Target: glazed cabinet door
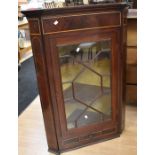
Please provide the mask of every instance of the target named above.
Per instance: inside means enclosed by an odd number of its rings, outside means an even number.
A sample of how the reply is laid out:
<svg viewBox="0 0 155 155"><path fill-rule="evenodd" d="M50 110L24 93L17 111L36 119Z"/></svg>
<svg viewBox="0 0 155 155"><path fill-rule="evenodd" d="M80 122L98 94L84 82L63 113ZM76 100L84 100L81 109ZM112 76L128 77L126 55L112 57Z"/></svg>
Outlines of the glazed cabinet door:
<svg viewBox="0 0 155 155"><path fill-rule="evenodd" d="M44 36L46 47L46 53L49 78L51 94L53 99L53 104L55 116L55 120L57 131L58 143L61 150L78 147L85 144L92 143L100 139L108 139L118 134L119 120L120 119L119 112L120 108L119 101L119 82L120 68L119 64L120 60L120 30L115 28L116 29L103 30L105 29L79 31L62 33Z"/></svg>

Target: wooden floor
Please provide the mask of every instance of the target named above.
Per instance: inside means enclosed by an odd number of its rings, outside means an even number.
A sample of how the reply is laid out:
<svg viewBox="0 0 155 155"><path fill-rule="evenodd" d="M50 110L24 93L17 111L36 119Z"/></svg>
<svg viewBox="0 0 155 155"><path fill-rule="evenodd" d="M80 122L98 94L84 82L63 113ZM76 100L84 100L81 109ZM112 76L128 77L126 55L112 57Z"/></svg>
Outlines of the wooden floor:
<svg viewBox="0 0 155 155"><path fill-rule="evenodd" d="M53 154L48 152L47 149L46 137L45 134L43 121L40 103L39 97L37 97L33 102L19 117L18 121L19 145L19 155L55 155ZM136 107L130 106L126 106L126 126L124 131L120 137L115 139L100 143L72 151L64 153L61 154L64 155L136 155L137 153L137 141L136 143L137 133L136 122L137 120L136 115L137 117Z"/></svg>

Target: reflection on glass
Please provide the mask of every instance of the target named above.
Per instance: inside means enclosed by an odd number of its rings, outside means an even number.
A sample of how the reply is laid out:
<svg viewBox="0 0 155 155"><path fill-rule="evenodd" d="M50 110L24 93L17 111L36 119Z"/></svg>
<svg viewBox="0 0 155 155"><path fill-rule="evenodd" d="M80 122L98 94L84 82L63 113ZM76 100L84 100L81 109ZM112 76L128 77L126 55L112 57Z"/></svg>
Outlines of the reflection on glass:
<svg viewBox="0 0 155 155"><path fill-rule="evenodd" d="M81 127L84 126L103 122L111 119L111 39L106 39L108 40L104 40L96 42L89 42L73 44L63 45L59 45L58 47L61 70L62 85L64 98L65 110L66 114L67 126L68 129Z"/></svg>

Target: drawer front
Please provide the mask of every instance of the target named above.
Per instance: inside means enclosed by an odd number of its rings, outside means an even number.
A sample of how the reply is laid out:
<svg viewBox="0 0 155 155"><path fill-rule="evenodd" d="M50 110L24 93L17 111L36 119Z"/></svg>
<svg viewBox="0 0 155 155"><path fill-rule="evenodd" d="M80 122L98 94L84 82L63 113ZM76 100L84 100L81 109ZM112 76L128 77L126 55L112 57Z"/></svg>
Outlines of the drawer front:
<svg viewBox="0 0 155 155"><path fill-rule="evenodd" d="M132 85L126 85L126 103L129 104L136 104L137 102L137 86L135 85L136 86Z"/></svg>
<svg viewBox="0 0 155 155"><path fill-rule="evenodd" d="M135 47L128 47L127 50L127 64L134 65L138 64L137 63L137 48Z"/></svg>
<svg viewBox="0 0 155 155"><path fill-rule="evenodd" d="M137 84L137 69L136 65L127 65L126 78L126 83L131 84Z"/></svg>
<svg viewBox="0 0 155 155"><path fill-rule="evenodd" d="M137 46L137 20L135 19L128 19L128 23L127 34L127 46Z"/></svg>
<svg viewBox="0 0 155 155"><path fill-rule="evenodd" d="M121 25L121 15L119 11L115 11L117 12L107 12L93 13L76 15L64 16L46 17L42 17L43 34L47 34L61 32L78 30L81 29L90 29L94 28L111 27L117 27Z"/></svg>

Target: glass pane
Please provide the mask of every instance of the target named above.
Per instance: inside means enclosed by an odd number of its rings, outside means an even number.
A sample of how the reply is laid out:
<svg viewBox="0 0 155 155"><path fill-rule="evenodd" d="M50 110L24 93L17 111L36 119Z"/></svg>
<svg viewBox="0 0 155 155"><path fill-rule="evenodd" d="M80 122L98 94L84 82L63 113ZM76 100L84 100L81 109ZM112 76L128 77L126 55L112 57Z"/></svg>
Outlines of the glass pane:
<svg viewBox="0 0 155 155"><path fill-rule="evenodd" d="M84 126L103 122L111 119L111 39L103 40L96 42L87 42L74 44L60 45L58 46L59 56L61 68L61 75L63 92L65 108L67 124L68 129L81 127Z"/></svg>

